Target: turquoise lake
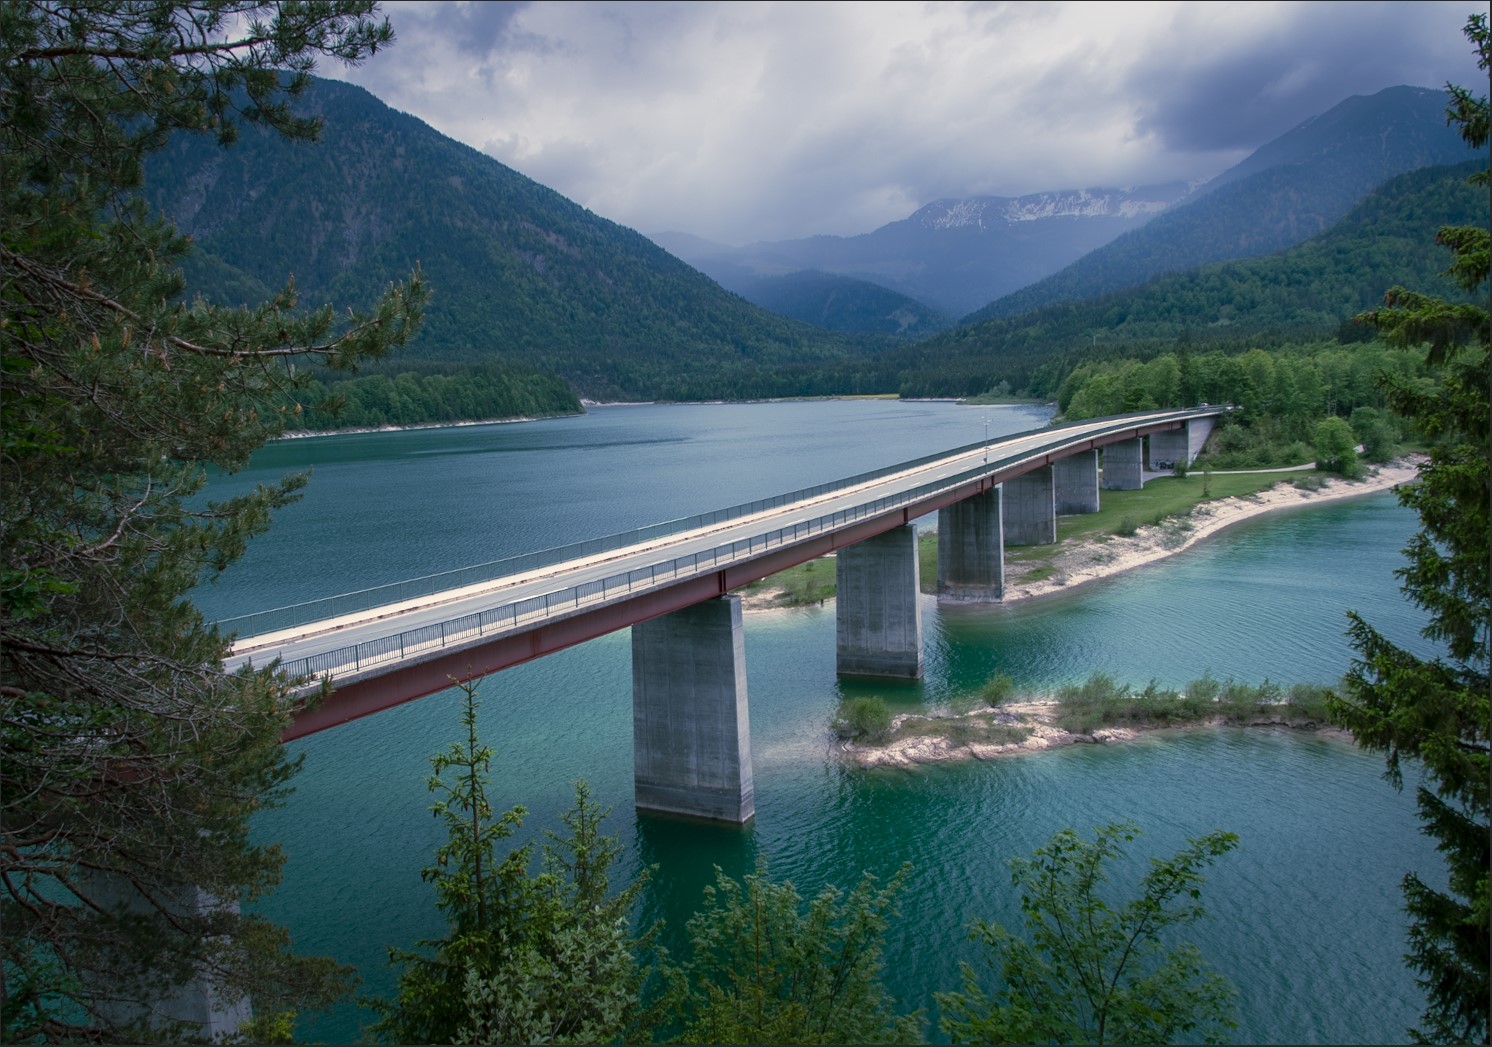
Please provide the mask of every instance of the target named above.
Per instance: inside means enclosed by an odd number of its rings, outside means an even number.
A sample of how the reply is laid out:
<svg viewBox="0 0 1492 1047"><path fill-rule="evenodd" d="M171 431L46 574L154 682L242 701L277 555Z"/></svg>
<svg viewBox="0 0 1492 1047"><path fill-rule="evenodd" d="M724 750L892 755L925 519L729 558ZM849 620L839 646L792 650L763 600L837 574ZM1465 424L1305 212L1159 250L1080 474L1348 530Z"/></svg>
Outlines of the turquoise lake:
<svg viewBox="0 0 1492 1047"><path fill-rule="evenodd" d="M925 678L917 684L844 685L835 677L833 606L747 613L745 629L757 818L743 829L637 814L631 806L630 641L624 631L501 673L480 685L482 733L495 750L493 802L528 807L525 836L556 825L577 778L587 778L625 846L625 871L656 866L640 915L665 921L675 944L717 865L738 876L764 857L774 878L791 879L803 894L914 866L887 948L887 978L905 1008L924 1007L936 1037L932 992L957 987L958 961L978 959L965 935L973 918L1019 924L1006 861L1028 853L1059 829L1128 819L1143 828L1132 865L1218 827L1238 833L1241 845L1207 872L1207 920L1189 933L1213 964L1239 986L1240 1042L1400 1042L1423 1002L1403 959L1406 926L1397 885L1408 870L1439 883L1439 860L1419 831L1411 797L1382 781L1382 760L1337 737L1264 728L1155 732L1136 741L910 771L859 771L838 760L827 725L846 693L879 693L898 709L959 707L996 671L1035 691L1105 671L1129 682L1179 685L1199 677L1334 683L1350 665L1344 611L1355 609L1393 638L1423 651L1418 613L1401 598L1394 572L1416 520L1387 493L1259 517L1158 564L1051 597L983 609L924 607ZM196 594L208 615L221 618L551 547L812 485L974 441L1045 424L1047 409L874 401L595 407L586 416L526 423L285 440L264 449L244 473L213 480L215 494L309 466L310 489L223 579ZM391 991L384 949L444 933L421 872L443 835L429 811L428 758L457 737L459 705L450 691L295 743L306 761L289 804L260 818L257 832L282 844L288 857L282 886L260 909L291 928L298 947L358 966L365 995ZM368 1015L351 1005L301 1028L314 1039L355 1042Z"/></svg>

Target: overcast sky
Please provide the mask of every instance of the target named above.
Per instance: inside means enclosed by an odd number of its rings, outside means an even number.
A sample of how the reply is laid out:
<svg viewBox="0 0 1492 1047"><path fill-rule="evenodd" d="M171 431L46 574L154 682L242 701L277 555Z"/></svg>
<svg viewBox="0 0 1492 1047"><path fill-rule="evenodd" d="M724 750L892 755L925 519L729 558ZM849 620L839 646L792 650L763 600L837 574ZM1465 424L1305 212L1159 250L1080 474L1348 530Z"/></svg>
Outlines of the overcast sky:
<svg viewBox="0 0 1492 1047"><path fill-rule="evenodd" d="M383 4L398 39L358 70L323 64L317 72L362 84L392 107L408 112L612 220L646 233L681 231L726 243L869 231L937 199L1208 178L1233 165L1255 148L1350 96L1401 84L1440 87L1448 81L1487 89L1460 29L1481 3L898 3L394 2Z"/></svg>

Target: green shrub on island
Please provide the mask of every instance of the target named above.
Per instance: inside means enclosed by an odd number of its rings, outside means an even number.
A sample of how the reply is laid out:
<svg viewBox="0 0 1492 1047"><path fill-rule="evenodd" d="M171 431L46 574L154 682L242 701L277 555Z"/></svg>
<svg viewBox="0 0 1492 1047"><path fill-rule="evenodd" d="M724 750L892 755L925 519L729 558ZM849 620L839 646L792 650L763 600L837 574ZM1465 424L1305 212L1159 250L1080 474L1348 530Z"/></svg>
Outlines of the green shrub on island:
<svg viewBox="0 0 1492 1047"><path fill-rule="evenodd" d="M837 737L844 740L876 742L883 740L890 731L892 718L884 699L876 696L860 696L843 701L840 706L832 726Z"/></svg>
<svg viewBox="0 0 1492 1047"><path fill-rule="evenodd" d="M1009 674L995 674L983 686L980 692L982 699L991 707L996 707L1010 700L1015 695L1015 681Z"/></svg>
<svg viewBox="0 0 1492 1047"><path fill-rule="evenodd" d="M1334 693L1331 688L1301 683L1287 688L1266 679L1259 685L1216 680L1209 676L1192 682L1182 691L1161 688L1153 679L1139 692L1098 671L1082 683L1059 688L1056 697L1059 708L1054 723L1070 733L1085 734L1107 727L1163 727L1217 720L1226 724L1283 723L1305 725L1326 722L1327 699Z"/></svg>

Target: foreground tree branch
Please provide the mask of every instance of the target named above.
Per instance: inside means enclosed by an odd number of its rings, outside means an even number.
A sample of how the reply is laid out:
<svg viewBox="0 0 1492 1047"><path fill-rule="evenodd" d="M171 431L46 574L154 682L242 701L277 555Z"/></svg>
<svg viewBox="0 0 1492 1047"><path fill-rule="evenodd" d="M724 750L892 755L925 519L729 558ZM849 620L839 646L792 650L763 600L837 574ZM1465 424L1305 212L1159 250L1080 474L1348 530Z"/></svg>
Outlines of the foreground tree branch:
<svg viewBox="0 0 1492 1047"><path fill-rule="evenodd" d="M1349 616L1349 635L1357 656L1333 715L1352 730L1359 745L1385 753L1387 778L1399 788L1406 759L1424 769L1416 795L1424 832L1433 838L1447 865L1446 890L1435 889L1410 872L1402 887L1410 923L1408 960L1428 998L1420 1027L1409 1031L1417 1041L1465 1043L1489 1041L1489 865L1492 861L1492 828L1489 824L1489 663L1492 659L1492 434L1492 329L1485 306L1456 304L1396 287L1385 296L1385 307L1362 318L1402 348L1422 351L1435 370L1433 387L1383 378L1389 404L1431 444L1430 460L1416 481L1399 489L1399 501L1419 514L1421 528L1405 549L1406 565L1398 571L1406 596L1427 613L1423 634L1439 646L1442 655L1423 659L1389 641L1356 613ZM1454 256L1448 275L1486 303L1490 233L1486 228L1446 228L1436 237ZM1470 145L1485 151L1488 143L1488 98L1448 86L1453 99L1447 115ZM1485 13L1470 17L1465 30L1485 72L1492 68L1492 38ZM1471 180L1486 186L1486 171Z"/></svg>
<svg viewBox="0 0 1492 1047"><path fill-rule="evenodd" d="M120 1042L201 1036L201 1030L148 1016L145 1006L205 977L227 1003L250 998L262 1015L320 1006L346 990L350 974L329 961L296 957L283 930L239 912L237 903L273 888L283 856L248 836L251 815L283 798L298 767L278 744L292 681L273 671L224 673L226 641L188 599L198 580L231 564L305 482L298 476L204 507L199 498L208 465L232 471L285 425L284 391L305 381L291 362L309 356L348 369L404 344L418 325L425 294L417 273L363 313L300 309L293 286L255 308L221 309L189 297L176 264L190 245L136 199L144 157L174 134L207 133L228 145L244 121L293 137L314 138L319 126L290 108L320 56L355 63L392 41L391 29L364 0L36 3L0 4L0 486L0 793L5 801L0 829L0 993L6 1042L61 1038Z"/></svg>

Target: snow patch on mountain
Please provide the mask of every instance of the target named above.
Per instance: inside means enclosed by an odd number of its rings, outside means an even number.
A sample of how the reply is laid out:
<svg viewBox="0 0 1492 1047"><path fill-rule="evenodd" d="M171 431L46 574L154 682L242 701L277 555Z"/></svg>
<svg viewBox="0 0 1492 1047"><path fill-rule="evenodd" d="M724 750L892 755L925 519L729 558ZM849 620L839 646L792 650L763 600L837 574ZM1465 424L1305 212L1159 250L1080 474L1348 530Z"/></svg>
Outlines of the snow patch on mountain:
<svg viewBox="0 0 1492 1047"><path fill-rule="evenodd" d="M924 217L924 224L931 228L941 230L973 226L981 229L985 228L984 213L987 200L978 198L953 201L940 201L929 206Z"/></svg>
<svg viewBox="0 0 1492 1047"><path fill-rule="evenodd" d="M1171 194L1124 190L1076 190L1035 194L1016 198L986 197L937 201L924 207L919 214L922 226L935 230L970 228L983 230L992 225L1028 222L1051 218L1082 218L1097 217L1138 218L1156 214L1168 207L1180 193Z"/></svg>

